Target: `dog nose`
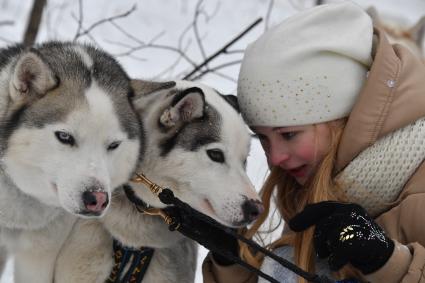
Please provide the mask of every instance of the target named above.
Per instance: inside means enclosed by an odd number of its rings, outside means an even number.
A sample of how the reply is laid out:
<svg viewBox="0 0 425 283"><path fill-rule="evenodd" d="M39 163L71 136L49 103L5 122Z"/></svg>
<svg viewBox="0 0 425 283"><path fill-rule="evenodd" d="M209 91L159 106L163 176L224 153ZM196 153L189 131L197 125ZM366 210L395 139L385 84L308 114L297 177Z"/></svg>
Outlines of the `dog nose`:
<svg viewBox="0 0 425 283"><path fill-rule="evenodd" d="M264 208L261 202L258 200L248 199L250 200L246 200L242 205L242 211L244 215L245 220L251 222L258 218L260 214L264 211Z"/></svg>
<svg viewBox="0 0 425 283"><path fill-rule="evenodd" d="M103 211L107 206L109 202L108 196L105 192L101 192L85 191L82 195L83 202L86 209L90 212L99 213Z"/></svg>

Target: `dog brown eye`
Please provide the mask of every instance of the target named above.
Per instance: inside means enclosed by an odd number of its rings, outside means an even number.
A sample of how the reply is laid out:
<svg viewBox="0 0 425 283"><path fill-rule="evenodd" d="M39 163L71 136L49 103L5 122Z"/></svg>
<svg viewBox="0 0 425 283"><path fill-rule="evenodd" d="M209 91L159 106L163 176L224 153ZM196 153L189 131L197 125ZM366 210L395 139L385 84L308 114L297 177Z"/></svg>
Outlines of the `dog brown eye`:
<svg viewBox="0 0 425 283"><path fill-rule="evenodd" d="M119 141L114 141L116 142L113 142L108 146L107 150L110 151L114 150L119 147L119 145L122 143Z"/></svg>
<svg viewBox="0 0 425 283"><path fill-rule="evenodd" d="M75 145L75 140L72 135L66 132L62 131L56 131L55 134L56 137L61 143L70 145L71 146Z"/></svg>
<svg viewBox="0 0 425 283"><path fill-rule="evenodd" d="M212 161L220 163L224 163L225 160L224 155L222 151L218 149L210 149L212 150L207 150L207 154Z"/></svg>

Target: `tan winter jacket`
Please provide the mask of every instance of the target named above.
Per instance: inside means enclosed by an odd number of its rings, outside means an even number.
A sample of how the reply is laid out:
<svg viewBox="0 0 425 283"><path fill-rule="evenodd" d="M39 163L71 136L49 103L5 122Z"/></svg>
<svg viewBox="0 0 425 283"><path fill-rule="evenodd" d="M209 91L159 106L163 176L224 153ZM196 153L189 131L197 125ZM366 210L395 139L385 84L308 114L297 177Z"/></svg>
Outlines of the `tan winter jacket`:
<svg viewBox="0 0 425 283"><path fill-rule="evenodd" d="M390 45L386 37L381 30L375 29L377 41L374 59L368 78L350 115L340 143L337 160L337 168L341 170L347 166L358 154L374 143L380 138L393 131L403 127L425 116L425 64L400 45ZM414 174L406 184L397 200L389 206L387 211L378 216L376 220L386 232L396 243L395 251L387 263L379 270L366 276L366 280L372 282L386 282L425 283L425 163L422 163ZM225 267L218 265L209 254L203 264L204 283L245 283L258 281L256 276L235 265Z"/></svg>

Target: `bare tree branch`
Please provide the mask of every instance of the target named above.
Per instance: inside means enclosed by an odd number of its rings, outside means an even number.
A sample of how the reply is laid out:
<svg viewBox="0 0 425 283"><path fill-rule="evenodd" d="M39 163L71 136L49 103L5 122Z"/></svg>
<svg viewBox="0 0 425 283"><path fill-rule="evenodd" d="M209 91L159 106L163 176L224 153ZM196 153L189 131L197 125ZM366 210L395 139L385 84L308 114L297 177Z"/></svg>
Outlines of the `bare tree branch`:
<svg viewBox="0 0 425 283"><path fill-rule="evenodd" d="M198 23L199 15L204 12L202 11L201 10L201 6L203 2L203 0L199 0L196 6L195 10L195 14L193 24L194 32L196 41L200 50L202 56L205 61L206 57L206 54L203 46L202 43L201 36L200 38L198 27Z"/></svg>
<svg viewBox="0 0 425 283"><path fill-rule="evenodd" d="M183 42L184 38L188 32L189 32L193 25L193 23L192 23L188 25L183 31L179 37L178 44L178 48L181 49L183 45Z"/></svg>
<svg viewBox="0 0 425 283"><path fill-rule="evenodd" d="M46 4L46 0L34 0L32 8L26 30L24 34L23 43L25 46L29 46L33 45L37 36L39 28L43 13L44 8Z"/></svg>
<svg viewBox="0 0 425 283"><path fill-rule="evenodd" d="M90 33L89 31L85 36L86 36L94 43L98 46L100 46L100 45L97 41ZM78 19L74 16L76 15L71 14L71 16L74 20L78 21ZM81 26L82 28L84 27L82 26ZM75 42L75 39L74 40Z"/></svg>
<svg viewBox="0 0 425 283"><path fill-rule="evenodd" d="M57 26L59 26L62 22L64 18L64 14L66 10L66 8L70 6L73 2L68 1L67 2L57 3L48 2L45 8L43 19L44 19L44 24L46 28L47 37L50 38L58 38L57 30Z"/></svg>
<svg viewBox="0 0 425 283"><path fill-rule="evenodd" d="M238 81L236 79L232 77L219 72L211 72L211 73L216 75L222 78L226 79L235 83Z"/></svg>
<svg viewBox="0 0 425 283"><path fill-rule="evenodd" d="M80 34L83 27L82 28L83 22L83 16L84 18L83 9L83 5L82 0L78 0L78 6L79 14L77 19L72 13L72 17L77 20L78 25L76 35L74 36L74 40L76 40L78 35Z"/></svg>
<svg viewBox="0 0 425 283"><path fill-rule="evenodd" d="M129 33L123 28L121 26L114 22L111 22L112 25L123 34L129 38L137 43L142 45L146 43L145 42L141 40ZM164 32L161 32L157 37L163 36ZM153 39L152 41L154 41Z"/></svg>
<svg viewBox="0 0 425 283"><path fill-rule="evenodd" d="M14 22L10 20L6 20L4 21L0 21L0 26L9 26L14 24Z"/></svg>
<svg viewBox="0 0 425 283"><path fill-rule="evenodd" d="M231 46L241 38L253 28L257 25L262 21L262 18L259 18L233 39L223 47L214 53L205 60L201 64L197 65L194 69L183 78L184 79L190 80L193 75L197 72L203 67L207 65L208 63L221 54L227 52L227 48Z"/></svg>
<svg viewBox="0 0 425 283"><path fill-rule="evenodd" d="M118 57L131 56L134 52L146 49L154 48L167 50L178 54L179 56L172 65L163 72L168 72L167 69L172 68L183 58L190 64L193 66L196 66L196 63L185 54L188 48L189 44L186 45L186 47L182 48L182 36L190 29L186 28L185 29L179 39L179 47L177 48L165 45L157 44L153 43L156 41L166 33L163 31L158 34L154 37L147 43L141 40L129 33L121 27L115 22L111 22L111 24L127 37L139 44L138 46L133 46L120 42L106 41L116 45L120 45L129 49L125 52L119 53L114 55ZM189 28L193 25L191 24Z"/></svg>
<svg viewBox="0 0 425 283"><path fill-rule="evenodd" d="M244 52L244 50L226 50L226 52L225 52L227 55L232 54L243 54Z"/></svg>
<svg viewBox="0 0 425 283"><path fill-rule="evenodd" d="M83 16L82 9L82 5L81 0L79 0L80 6L80 14L78 20L79 25L78 28L77 32L74 38L74 41L83 36L87 35L94 29L100 25L101 25L107 22L112 22L115 20L126 17L132 13L137 9L136 5L133 5L127 12L114 16L108 18L102 19L94 23L90 26L87 29L83 30L82 25L82 20Z"/></svg>
<svg viewBox="0 0 425 283"><path fill-rule="evenodd" d="M168 73L171 75L173 72L175 68L176 68L183 58L182 56L179 56L170 66L166 68L160 73L155 76L155 78L160 78L166 74ZM186 54L187 50L189 46L189 43L186 47L186 48L181 49L183 54ZM178 75L177 77L179 77Z"/></svg>
<svg viewBox="0 0 425 283"><path fill-rule="evenodd" d="M127 51L122 53L114 54L118 57L127 56L137 51L144 49L155 48L167 50L174 52L178 54L194 67L196 66L196 63L185 54L185 52L180 49L170 46L158 44L153 44L149 43L151 44L145 44L138 46L134 47Z"/></svg>
<svg viewBox="0 0 425 283"><path fill-rule="evenodd" d="M229 62L213 67L215 68L209 68L206 70L201 72L190 80L194 81L198 80L208 73L212 72L216 72L221 69L236 65L240 64L243 61L241 60L237 60Z"/></svg>

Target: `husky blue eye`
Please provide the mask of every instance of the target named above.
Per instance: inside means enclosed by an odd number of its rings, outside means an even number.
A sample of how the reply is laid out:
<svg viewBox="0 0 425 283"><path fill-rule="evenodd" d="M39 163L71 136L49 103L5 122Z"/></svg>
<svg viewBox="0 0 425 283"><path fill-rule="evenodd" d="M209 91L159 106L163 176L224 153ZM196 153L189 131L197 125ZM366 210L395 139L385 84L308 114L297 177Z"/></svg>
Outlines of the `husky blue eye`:
<svg viewBox="0 0 425 283"><path fill-rule="evenodd" d="M120 141L117 141L113 142L110 144L109 145L107 148L108 151L110 151L114 150L119 147L119 146L121 143Z"/></svg>
<svg viewBox="0 0 425 283"><path fill-rule="evenodd" d="M61 143L66 144L71 146L75 145L75 141L74 137L70 134L66 132L60 131L56 131L55 134L56 137Z"/></svg>
<svg viewBox="0 0 425 283"><path fill-rule="evenodd" d="M224 163L225 159L224 157L224 153L221 150L217 149L211 149L206 151L207 153L207 154L212 161L220 163Z"/></svg>

